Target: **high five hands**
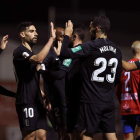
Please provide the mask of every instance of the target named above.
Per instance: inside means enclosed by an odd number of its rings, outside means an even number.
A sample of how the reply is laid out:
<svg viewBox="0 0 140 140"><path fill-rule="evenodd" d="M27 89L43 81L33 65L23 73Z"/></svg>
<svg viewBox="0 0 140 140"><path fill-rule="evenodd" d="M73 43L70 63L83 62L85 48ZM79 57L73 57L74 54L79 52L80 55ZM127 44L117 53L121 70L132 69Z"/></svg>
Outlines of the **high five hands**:
<svg viewBox="0 0 140 140"><path fill-rule="evenodd" d="M56 30L54 29L54 25L51 21L50 26L50 37L54 38L52 39L55 40L56 36Z"/></svg>
<svg viewBox="0 0 140 140"><path fill-rule="evenodd" d="M8 40L8 35L5 35L2 39L0 45L0 47L3 51L5 49L8 42L7 38Z"/></svg>
<svg viewBox="0 0 140 140"><path fill-rule="evenodd" d="M65 29L65 35L69 36L69 38L72 34L73 30L73 24L70 19L69 21L68 19L68 22L66 22Z"/></svg>
<svg viewBox="0 0 140 140"><path fill-rule="evenodd" d="M55 46L53 47L55 52L57 56L59 56L61 51L62 43L61 41L58 41L58 47L56 48Z"/></svg>
<svg viewBox="0 0 140 140"><path fill-rule="evenodd" d="M70 37L72 35L73 29L73 24L70 19L69 21L68 19L68 22L66 22L65 27L65 35L66 35ZM57 49L54 45L54 50L57 56L59 56L61 51L62 43L61 41L58 41L58 45Z"/></svg>

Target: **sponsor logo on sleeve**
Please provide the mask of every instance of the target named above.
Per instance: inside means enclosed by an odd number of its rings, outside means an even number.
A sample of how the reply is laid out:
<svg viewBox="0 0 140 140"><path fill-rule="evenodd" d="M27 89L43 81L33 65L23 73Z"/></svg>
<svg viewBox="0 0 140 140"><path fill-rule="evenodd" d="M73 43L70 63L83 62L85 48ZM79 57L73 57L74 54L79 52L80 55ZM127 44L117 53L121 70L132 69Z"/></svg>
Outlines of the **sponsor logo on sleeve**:
<svg viewBox="0 0 140 140"><path fill-rule="evenodd" d="M39 69L45 70L45 65L43 64L41 64L41 68Z"/></svg>
<svg viewBox="0 0 140 140"><path fill-rule="evenodd" d="M29 55L27 52L23 52L22 55L25 59L26 58L30 56Z"/></svg>
<svg viewBox="0 0 140 140"><path fill-rule="evenodd" d="M78 46L74 48L71 48L72 52L74 53L82 49L82 47L80 46Z"/></svg>
<svg viewBox="0 0 140 140"><path fill-rule="evenodd" d="M68 67L69 67L72 61L72 59L66 59L63 61L63 65L67 66Z"/></svg>

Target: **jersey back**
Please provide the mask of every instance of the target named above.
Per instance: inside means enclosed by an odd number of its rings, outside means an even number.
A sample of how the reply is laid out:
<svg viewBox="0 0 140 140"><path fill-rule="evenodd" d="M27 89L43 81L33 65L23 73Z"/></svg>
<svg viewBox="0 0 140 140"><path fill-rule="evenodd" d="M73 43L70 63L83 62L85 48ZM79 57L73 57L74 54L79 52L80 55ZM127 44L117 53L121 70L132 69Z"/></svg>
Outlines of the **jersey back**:
<svg viewBox="0 0 140 140"><path fill-rule="evenodd" d="M127 71L123 70L121 77L121 83L118 85L117 90L117 95L121 104L121 115L125 115L138 114L140 113L140 105L139 101L140 89L140 70L131 71ZM139 60L140 59L133 58L135 59L131 59L127 62L132 63Z"/></svg>
<svg viewBox="0 0 140 140"><path fill-rule="evenodd" d="M106 39L100 38L93 41L89 41L84 43L80 46L73 48L69 52L69 53L72 59L77 58L83 57L83 61L81 67L82 78L83 82L81 92L81 101L83 102L101 104L114 104L115 100L115 82L119 81L121 77L122 67L122 55L120 49L112 42L108 39Z"/></svg>

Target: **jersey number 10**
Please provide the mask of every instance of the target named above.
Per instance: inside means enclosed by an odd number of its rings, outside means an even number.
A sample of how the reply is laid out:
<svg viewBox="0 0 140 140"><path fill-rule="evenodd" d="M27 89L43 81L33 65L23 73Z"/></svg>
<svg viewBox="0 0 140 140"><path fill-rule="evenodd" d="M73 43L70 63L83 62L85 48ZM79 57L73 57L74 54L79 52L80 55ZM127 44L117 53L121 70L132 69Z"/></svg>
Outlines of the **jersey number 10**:
<svg viewBox="0 0 140 140"><path fill-rule="evenodd" d="M91 81L102 82L106 81L105 80L105 78L106 76L106 80L110 83L113 83L115 79L117 64L118 66L118 60L116 58L112 58L108 60L108 63L107 60L105 58L101 57L100 57L96 59L95 58L94 64L95 66L99 66L101 64L103 65L98 69L94 71L93 71L91 79ZM107 74L106 73L105 77L100 77L98 75L105 71L107 67L108 66L112 66L114 63L114 66L115 67L111 68L111 72L113 75L111 78L111 74Z"/></svg>
<svg viewBox="0 0 140 140"><path fill-rule="evenodd" d="M34 116L34 112L33 108L24 108L24 110L23 110L25 113L26 118L30 117L29 118L35 117Z"/></svg>

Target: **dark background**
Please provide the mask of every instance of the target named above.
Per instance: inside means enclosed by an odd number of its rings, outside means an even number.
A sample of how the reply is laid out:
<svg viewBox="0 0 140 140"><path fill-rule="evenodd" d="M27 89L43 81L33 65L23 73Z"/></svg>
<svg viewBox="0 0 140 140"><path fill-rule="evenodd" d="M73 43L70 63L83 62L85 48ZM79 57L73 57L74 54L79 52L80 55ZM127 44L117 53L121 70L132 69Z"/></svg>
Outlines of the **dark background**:
<svg viewBox="0 0 140 140"><path fill-rule="evenodd" d="M17 29L18 24L23 21L29 21L33 22L37 30L38 34L38 42L34 49L36 52L40 51L47 41L49 36L49 23L53 20L55 27L60 26L65 28L65 24L68 20L72 20L73 23L83 23L86 28L86 36L85 41L90 40L89 29L90 18L97 14L101 14L105 15L110 19L111 25L110 31L107 37L120 47L124 60L128 60L133 57L131 50L131 44L136 40L140 40L140 7L138 1L126 1L122 0L114 1L84 0L86 1L74 0L63 0L59 1L51 0L25 0L19 1L11 0L0 0L0 37L1 37L7 34L9 35L9 41L6 49L0 57L0 65L2 66L0 69L0 85L2 85L6 88L10 90L15 91L16 87L15 79L13 71L12 56L13 50L19 45L20 41L18 34ZM7 140L11 139L11 137L15 140L19 139L21 134L19 130L19 126L14 104L15 104L15 100L0 95L0 120L2 120L0 123L0 140ZM119 140L123 140L122 131L120 116L120 106L116 98L116 129L117 135ZM55 140L51 137L55 134L50 132L54 129L51 129L47 136L50 136L49 140ZM101 135L97 135L98 139L102 140ZM9 135L9 139L7 138Z"/></svg>
<svg viewBox="0 0 140 140"><path fill-rule="evenodd" d="M111 27L110 31L114 33L113 34L117 34L116 32L121 32L124 34L123 37L117 37L119 36L112 37L112 34L110 34L109 35L110 39L112 39L116 44L125 46L131 44L133 40L138 39L140 38L139 34L140 30L140 10L138 1L111 1L83 0L82 1L78 0L69 0L71 1L65 0L58 1L52 0L26 0L22 1L8 0L9 1L5 0L4 1L0 1L0 24L7 24L11 26L12 28L16 29L16 26L22 21L31 21L35 23L44 24L47 26L49 21L48 16L49 12L48 11L49 7L54 7L55 9L55 25L64 27L67 20L71 19L74 23L81 22L88 28L89 26L90 19L93 15L98 14L100 10L101 11L105 12L105 15L108 16L111 22ZM124 35L127 38L131 38L129 39L123 39ZM39 43L44 43L42 38ZM3 31L0 30L1 34L4 35ZM134 37L134 36L138 36L139 37ZM16 35L15 40L17 37Z"/></svg>

